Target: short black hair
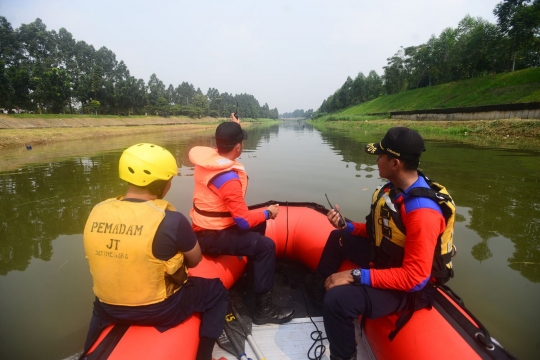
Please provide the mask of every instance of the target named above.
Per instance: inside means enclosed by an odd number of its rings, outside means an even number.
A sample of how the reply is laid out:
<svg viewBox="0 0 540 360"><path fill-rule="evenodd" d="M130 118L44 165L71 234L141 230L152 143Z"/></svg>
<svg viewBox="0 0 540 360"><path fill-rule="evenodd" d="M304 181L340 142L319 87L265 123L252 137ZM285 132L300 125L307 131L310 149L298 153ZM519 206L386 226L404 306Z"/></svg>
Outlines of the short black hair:
<svg viewBox="0 0 540 360"><path fill-rule="evenodd" d="M222 154L226 154L233 150L237 143L233 144L227 144L219 143L219 141L216 145L218 153L221 155Z"/></svg>
<svg viewBox="0 0 540 360"><path fill-rule="evenodd" d="M164 180L158 179L145 186L141 186L130 183L129 184L141 189L147 189L151 194L156 195L159 199L163 199L163 194L167 184L170 180Z"/></svg>
<svg viewBox="0 0 540 360"><path fill-rule="evenodd" d="M397 159L401 161L404 165L405 170L413 171L418 170L419 165L420 161L420 158L412 159L407 159L399 158L395 156L390 154L386 154L389 158L393 159Z"/></svg>

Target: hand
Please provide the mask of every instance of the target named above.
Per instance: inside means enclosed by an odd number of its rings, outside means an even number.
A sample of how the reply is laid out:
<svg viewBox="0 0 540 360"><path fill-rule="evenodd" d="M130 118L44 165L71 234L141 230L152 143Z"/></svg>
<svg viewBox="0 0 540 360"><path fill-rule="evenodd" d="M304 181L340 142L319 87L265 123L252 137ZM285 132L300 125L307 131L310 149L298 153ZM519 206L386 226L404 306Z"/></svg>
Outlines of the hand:
<svg viewBox="0 0 540 360"><path fill-rule="evenodd" d="M344 229L346 226L346 222L344 227L339 227L339 220L341 219L341 215L339 211L339 207L336 203L335 207L335 211L334 209L332 209L327 213L327 217L329 221L335 228L340 229Z"/></svg>
<svg viewBox="0 0 540 360"><path fill-rule="evenodd" d="M271 205L266 209L271 212L270 213L269 219L275 219L277 216L279 212L279 204L274 204L276 205Z"/></svg>
<svg viewBox="0 0 540 360"><path fill-rule="evenodd" d="M339 272L331 275L326 279L325 284L324 284L327 291L333 287L338 286L352 284L354 281L350 270Z"/></svg>
<svg viewBox="0 0 540 360"><path fill-rule="evenodd" d="M231 113L231 116L230 121L235 122L239 124L240 124L240 120L236 118L235 114L233 113Z"/></svg>

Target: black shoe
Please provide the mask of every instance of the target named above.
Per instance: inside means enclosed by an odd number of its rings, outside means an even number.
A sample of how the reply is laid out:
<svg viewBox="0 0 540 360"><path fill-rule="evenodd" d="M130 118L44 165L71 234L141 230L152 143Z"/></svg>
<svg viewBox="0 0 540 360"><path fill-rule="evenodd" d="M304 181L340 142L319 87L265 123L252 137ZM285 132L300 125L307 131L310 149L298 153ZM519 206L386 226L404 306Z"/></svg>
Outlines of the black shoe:
<svg viewBox="0 0 540 360"><path fill-rule="evenodd" d="M259 295L255 294L255 314L253 317L253 323L259 325L268 324L266 323L281 324L286 323L292 319L294 313L294 309L289 307L283 307L276 305L272 304L272 290L264 294Z"/></svg>
<svg viewBox="0 0 540 360"><path fill-rule="evenodd" d="M326 290L324 285L325 279L316 271L306 275L305 282L307 288L307 292L308 296L316 307L322 307L324 297Z"/></svg>

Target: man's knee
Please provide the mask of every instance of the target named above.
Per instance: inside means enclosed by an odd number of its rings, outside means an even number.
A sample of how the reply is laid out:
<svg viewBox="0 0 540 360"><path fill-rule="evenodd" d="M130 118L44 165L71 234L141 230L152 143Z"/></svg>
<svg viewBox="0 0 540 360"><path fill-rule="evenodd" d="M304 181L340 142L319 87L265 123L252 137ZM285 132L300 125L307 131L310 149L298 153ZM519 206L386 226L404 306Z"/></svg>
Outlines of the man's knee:
<svg viewBox="0 0 540 360"><path fill-rule="evenodd" d="M360 287L349 285L342 286L337 286L327 291L325 294L323 302L323 314L333 314L341 317L353 319L361 315L363 315L366 310L366 306L367 300L361 291L356 291Z"/></svg>
<svg viewBox="0 0 540 360"><path fill-rule="evenodd" d="M330 312L334 312L337 311L335 310L340 308L340 295L338 290L337 292L335 287L325 292L325 294L323 300L323 311L328 310L332 311Z"/></svg>
<svg viewBox="0 0 540 360"><path fill-rule="evenodd" d="M212 281L212 293L216 294L216 297L220 299L222 301L228 302L229 298L229 293L228 291L220 279L211 279Z"/></svg>
<svg viewBox="0 0 540 360"><path fill-rule="evenodd" d="M276 246L273 240L265 236L260 236L258 240L257 239L257 244L256 248L259 253L268 253L275 254L276 250Z"/></svg>
<svg viewBox="0 0 540 360"><path fill-rule="evenodd" d="M333 245L333 246L337 246L337 245L341 246L341 242L343 237L343 231L341 230L333 230L329 235L328 240L327 238L327 243Z"/></svg>

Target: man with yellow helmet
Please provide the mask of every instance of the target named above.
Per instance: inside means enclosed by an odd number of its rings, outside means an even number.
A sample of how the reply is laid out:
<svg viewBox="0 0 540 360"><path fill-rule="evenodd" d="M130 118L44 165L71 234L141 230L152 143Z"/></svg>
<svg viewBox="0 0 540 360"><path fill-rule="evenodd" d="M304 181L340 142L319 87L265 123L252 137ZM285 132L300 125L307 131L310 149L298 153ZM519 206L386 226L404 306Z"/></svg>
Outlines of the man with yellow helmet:
<svg viewBox="0 0 540 360"><path fill-rule="evenodd" d="M202 259L200 247L188 220L163 198L171 187L172 180L178 171L176 160L170 152L157 145L142 143L126 148L119 161L119 177L129 183L126 195L106 200L95 206L89 216L84 231L84 246L93 279L95 296L94 310L84 350L88 350L103 328L109 323L117 323L154 326L160 331L165 331L177 325L196 312L201 313L200 342L196 359L210 359L215 340L222 334L227 308L228 293L219 279L206 279L188 276L188 268L196 266Z"/></svg>

